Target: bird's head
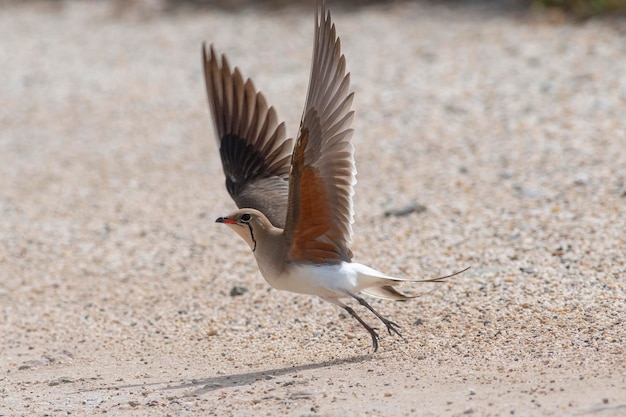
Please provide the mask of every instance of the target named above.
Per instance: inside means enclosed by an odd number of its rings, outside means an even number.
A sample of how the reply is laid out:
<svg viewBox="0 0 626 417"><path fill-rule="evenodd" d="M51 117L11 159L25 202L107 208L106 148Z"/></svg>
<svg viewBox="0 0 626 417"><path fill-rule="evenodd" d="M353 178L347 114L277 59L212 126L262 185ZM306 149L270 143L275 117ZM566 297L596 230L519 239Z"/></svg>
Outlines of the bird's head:
<svg viewBox="0 0 626 417"><path fill-rule="evenodd" d="M224 224L228 226L232 229L245 240L253 251L255 251L257 246L257 238L263 235L273 227L267 217L259 211L254 209L240 209L224 217L218 217L215 222Z"/></svg>

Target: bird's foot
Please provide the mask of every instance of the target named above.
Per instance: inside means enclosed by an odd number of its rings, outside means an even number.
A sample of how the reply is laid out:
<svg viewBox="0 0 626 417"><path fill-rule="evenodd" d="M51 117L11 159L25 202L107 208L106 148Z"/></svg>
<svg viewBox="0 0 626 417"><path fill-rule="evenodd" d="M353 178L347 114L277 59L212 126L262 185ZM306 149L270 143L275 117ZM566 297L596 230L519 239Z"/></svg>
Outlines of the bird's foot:
<svg viewBox="0 0 626 417"><path fill-rule="evenodd" d="M353 294L348 294L357 300L360 304L364 306L368 309L380 320L384 323L390 335L394 333L400 337L403 338L402 334L398 330L400 326L396 323L385 318L379 313L365 300L363 298Z"/></svg>
<svg viewBox="0 0 626 417"><path fill-rule="evenodd" d="M353 317L367 330L371 337L374 350L374 352L377 352L379 344L379 339L380 337L376 331L364 321L361 318L352 308L348 306L344 306L344 309Z"/></svg>
<svg viewBox="0 0 626 417"><path fill-rule="evenodd" d="M374 352L377 352L379 346L379 342L378 342L380 337L377 332L373 329L371 327L367 326L366 328L370 334L372 339L373 349L374 347Z"/></svg>
<svg viewBox="0 0 626 417"><path fill-rule="evenodd" d="M403 338L402 334L399 331L400 326L396 323L385 318L381 316L380 315L380 320L384 323L390 335L392 334L392 332L399 336L401 338Z"/></svg>

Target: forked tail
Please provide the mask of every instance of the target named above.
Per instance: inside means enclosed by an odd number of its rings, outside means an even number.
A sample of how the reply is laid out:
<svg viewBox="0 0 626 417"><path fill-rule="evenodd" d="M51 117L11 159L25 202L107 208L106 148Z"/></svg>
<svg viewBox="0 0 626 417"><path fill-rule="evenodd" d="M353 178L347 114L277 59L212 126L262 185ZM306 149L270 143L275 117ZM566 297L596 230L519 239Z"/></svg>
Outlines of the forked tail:
<svg viewBox="0 0 626 417"><path fill-rule="evenodd" d="M421 283L432 282L438 283L443 282L447 279L460 274L471 268L468 267L452 274L440 277L420 280L416 280L390 277L389 276L385 276L386 285L371 287L361 290L361 292L370 296L388 300L406 300L420 297L426 293L419 293L410 295L406 295L401 293L392 286L396 285L400 282L417 282Z"/></svg>

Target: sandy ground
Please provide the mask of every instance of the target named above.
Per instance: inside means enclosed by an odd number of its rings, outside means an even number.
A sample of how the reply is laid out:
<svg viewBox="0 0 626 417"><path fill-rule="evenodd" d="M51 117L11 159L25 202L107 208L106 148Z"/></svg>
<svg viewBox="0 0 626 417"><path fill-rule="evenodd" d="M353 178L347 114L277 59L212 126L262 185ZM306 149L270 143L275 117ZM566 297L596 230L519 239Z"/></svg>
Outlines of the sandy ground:
<svg viewBox="0 0 626 417"><path fill-rule="evenodd" d="M626 415L626 21L553 24L523 11L430 2L334 10L356 93L356 135L358 177L354 250L357 260L391 274L429 278L471 266L471 270L442 286L406 288L429 293L411 303L372 301L374 307L401 325L404 339L383 334L380 352L372 354L370 336L353 320L320 300L273 290L263 281L243 240L213 220L234 208L225 190L201 75L200 43L209 39L254 81L295 133L305 95L312 43L312 10L181 10L166 14L148 7L119 13L104 2L8 3L0 7L0 416L123 415L160 415L433 416ZM427 210L403 216L384 216L415 202ZM229 295L235 286L249 290L238 296Z"/></svg>

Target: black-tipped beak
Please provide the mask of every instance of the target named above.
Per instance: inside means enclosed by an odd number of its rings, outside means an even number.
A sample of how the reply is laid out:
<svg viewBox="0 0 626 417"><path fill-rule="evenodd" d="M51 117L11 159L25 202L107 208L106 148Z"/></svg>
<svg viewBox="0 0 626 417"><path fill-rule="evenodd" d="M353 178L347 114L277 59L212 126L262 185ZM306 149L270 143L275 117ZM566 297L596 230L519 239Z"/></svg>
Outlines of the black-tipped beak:
<svg viewBox="0 0 626 417"><path fill-rule="evenodd" d="M231 224L236 224L237 222L227 217L220 217L216 219L216 223Z"/></svg>

